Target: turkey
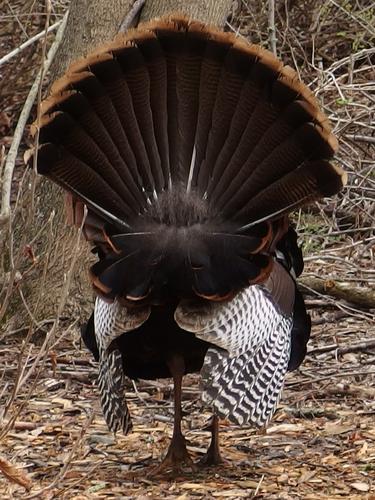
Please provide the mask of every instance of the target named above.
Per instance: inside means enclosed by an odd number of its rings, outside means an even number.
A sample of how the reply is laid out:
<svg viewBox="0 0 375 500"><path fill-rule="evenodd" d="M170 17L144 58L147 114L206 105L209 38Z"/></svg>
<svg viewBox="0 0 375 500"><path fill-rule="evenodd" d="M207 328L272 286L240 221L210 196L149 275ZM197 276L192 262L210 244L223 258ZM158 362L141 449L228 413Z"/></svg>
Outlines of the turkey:
<svg viewBox="0 0 375 500"><path fill-rule="evenodd" d="M89 273L97 297L93 314L82 332L83 339L99 364L98 384L103 414L110 430L128 432L132 425L124 393L126 378L139 379L174 378L174 432L166 457L156 469L158 473L184 464L194 468L181 429L181 384L184 374L200 371L202 382L202 400L213 412L211 444L202 462L219 463L218 419L228 419L235 424L265 426L277 408L287 371L297 368L303 360L310 331L310 320L294 278L303 270L303 258L287 214L309 203L338 192L346 182L346 174L332 160L338 144L311 91L299 81L296 72L276 59L271 53L236 36L175 14L150 22L119 36L84 59L75 62L61 79L54 83L50 96L42 104L41 120L33 126L38 133L37 171L66 189L70 219L81 225L98 258Z"/></svg>

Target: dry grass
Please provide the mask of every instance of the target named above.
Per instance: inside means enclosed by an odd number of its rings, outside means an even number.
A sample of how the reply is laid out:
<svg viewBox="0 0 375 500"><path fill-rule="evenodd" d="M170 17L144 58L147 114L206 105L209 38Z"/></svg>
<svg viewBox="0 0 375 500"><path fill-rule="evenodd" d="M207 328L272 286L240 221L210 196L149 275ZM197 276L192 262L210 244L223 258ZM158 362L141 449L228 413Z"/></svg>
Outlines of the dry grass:
<svg viewBox="0 0 375 500"><path fill-rule="evenodd" d="M172 413L171 386L166 383L139 383L137 396L129 385L129 396L135 431L130 436L114 438L107 430L101 417L94 382L97 368L80 344L78 324L82 319L71 312L88 305L66 300L69 281L74 275L72 265L64 280L55 270L72 257L64 251L65 240L55 232L55 214L48 219L41 218L39 192L32 173L24 173L22 155L29 145L26 132L16 165L12 194L13 216L9 226L3 227L1 240L0 311L0 455L31 479L32 489L28 494L22 486L0 478L0 498L144 498L257 498L274 499L375 498L374 365L374 311L305 290L314 325L308 356L300 371L290 374L282 403L269 429L265 432L222 424L223 455L229 460L225 466L171 480L148 481L142 470L160 457L170 437ZM337 158L349 172L349 186L341 195L294 216L306 253L306 274L349 283L356 287L374 287L375 148L374 73L375 3L367 0L286 0L276 3L275 24L278 54L301 74L321 100L339 138L341 147ZM5 149L9 147L21 107L40 65L41 42L36 42L0 68L0 92L3 98L0 113L0 134ZM45 20L44 2L35 0L6 2L0 18L0 58L43 29ZM186 381L184 408L186 412L186 433L194 458L199 458L208 442L208 434L203 428L210 414L200 408L198 378L192 377ZM256 42L267 45L269 36L266 3L241 0L227 26ZM46 275L54 272L62 287L53 315L46 307L50 291L44 287ZM53 1L50 23L61 19L67 2ZM142 472L131 480L129 473L137 470Z"/></svg>

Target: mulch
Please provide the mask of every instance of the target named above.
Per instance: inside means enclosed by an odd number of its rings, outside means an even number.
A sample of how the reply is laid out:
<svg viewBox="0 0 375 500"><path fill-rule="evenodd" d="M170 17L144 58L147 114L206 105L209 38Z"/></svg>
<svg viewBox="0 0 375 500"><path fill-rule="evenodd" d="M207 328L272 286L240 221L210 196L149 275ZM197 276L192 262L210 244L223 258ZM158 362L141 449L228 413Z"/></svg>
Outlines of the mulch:
<svg viewBox="0 0 375 500"><path fill-rule="evenodd" d="M281 404L268 429L239 428L222 421L220 431L223 465L192 472L188 469L178 476L148 478L147 473L163 456L171 436L173 412L171 381L136 382L137 394L130 382L127 395L134 423L133 432L125 437L119 434L115 436L108 431L101 415L95 383L97 368L79 342L79 334L76 330L64 337L43 362L42 370L30 396L27 391L35 382L32 376L26 381L10 411L9 418L25 403L14 425L0 442L0 454L29 477L30 491L10 481L0 480L0 498L54 498L73 499L110 498L203 498L334 499L342 498L375 499L375 389L375 348L337 355L336 347L356 346L370 328L370 323L341 315L330 307L315 306L312 298L310 304L315 325L307 359L299 370L289 375ZM199 376L187 376L184 385L184 428L193 460L198 460L206 450L210 433L205 429L211 414L200 405ZM8 399L16 371L20 337L10 335L0 349L3 393L2 404ZM30 343L29 361L23 365L27 371L38 351L39 338Z"/></svg>

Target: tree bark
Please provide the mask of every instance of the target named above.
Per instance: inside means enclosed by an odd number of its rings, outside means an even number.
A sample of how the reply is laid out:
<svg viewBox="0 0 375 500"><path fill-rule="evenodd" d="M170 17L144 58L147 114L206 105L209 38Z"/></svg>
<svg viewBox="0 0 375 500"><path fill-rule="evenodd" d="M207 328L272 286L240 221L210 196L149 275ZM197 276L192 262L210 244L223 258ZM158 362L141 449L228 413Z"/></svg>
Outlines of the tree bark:
<svg viewBox="0 0 375 500"><path fill-rule="evenodd" d="M133 4L133 0L71 0L69 16L63 43L58 52L51 70L51 81L62 75L71 62L86 55L96 47L114 37L118 32L123 20ZM232 5L232 0L147 0L142 10L140 21L144 22L154 18L173 13L181 13L206 23L223 27Z"/></svg>
<svg viewBox="0 0 375 500"><path fill-rule="evenodd" d="M175 13L183 13L190 17L201 21L208 24L211 24L223 27L229 12L232 4L232 0L171 0L147 0L141 15L141 21L145 21L168 14Z"/></svg>
<svg viewBox="0 0 375 500"><path fill-rule="evenodd" d="M64 42L60 47L51 70L50 80L52 81L63 74L71 62L86 55L98 46L114 37L117 33L124 17L131 7L133 0L72 0L70 6L69 15L66 30L64 36Z"/></svg>

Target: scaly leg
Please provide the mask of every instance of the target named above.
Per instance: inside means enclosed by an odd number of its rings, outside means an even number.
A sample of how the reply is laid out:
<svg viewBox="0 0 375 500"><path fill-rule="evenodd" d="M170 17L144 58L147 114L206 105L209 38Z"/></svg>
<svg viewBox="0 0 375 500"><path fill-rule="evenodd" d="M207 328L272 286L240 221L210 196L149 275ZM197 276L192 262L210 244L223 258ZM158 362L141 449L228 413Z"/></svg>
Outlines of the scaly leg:
<svg viewBox="0 0 375 500"><path fill-rule="evenodd" d="M223 463L223 459L221 457L219 447L219 423L218 418L214 413L211 423L210 427L211 433L211 441L208 449L206 453L202 458L198 464L206 466L217 465Z"/></svg>
<svg viewBox="0 0 375 500"><path fill-rule="evenodd" d="M174 472L178 472L182 471L184 465L189 467L192 471L196 470L196 467L188 453L186 446L186 442L181 430L182 410L181 404L182 388L182 380L185 369L184 361L181 356L175 355L169 360L168 365L172 375L174 383L174 424L173 435L166 455L160 464L151 470L149 475L154 476L164 473L170 470Z"/></svg>

